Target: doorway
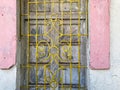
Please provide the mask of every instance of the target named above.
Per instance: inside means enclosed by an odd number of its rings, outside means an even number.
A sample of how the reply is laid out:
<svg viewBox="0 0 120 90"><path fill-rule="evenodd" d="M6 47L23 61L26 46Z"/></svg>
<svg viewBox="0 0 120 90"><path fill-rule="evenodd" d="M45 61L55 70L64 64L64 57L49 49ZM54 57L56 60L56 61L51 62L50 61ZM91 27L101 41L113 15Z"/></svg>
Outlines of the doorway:
<svg viewBox="0 0 120 90"><path fill-rule="evenodd" d="M20 90L87 90L86 80L87 58L86 49L86 45L88 37L88 31L87 27L88 17L88 0L20 0L20 29L21 49L20 70Z"/></svg>

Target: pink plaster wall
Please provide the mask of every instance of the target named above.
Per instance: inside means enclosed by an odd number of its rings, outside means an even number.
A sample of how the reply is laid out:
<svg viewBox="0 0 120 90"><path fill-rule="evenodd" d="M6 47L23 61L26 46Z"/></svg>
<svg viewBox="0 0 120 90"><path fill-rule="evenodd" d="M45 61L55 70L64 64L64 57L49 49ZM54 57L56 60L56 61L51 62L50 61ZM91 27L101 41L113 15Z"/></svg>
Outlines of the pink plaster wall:
<svg viewBox="0 0 120 90"><path fill-rule="evenodd" d="M110 51L110 25L109 27L110 19L109 10L110 0L90 0L90 14L89 12L90 19L90 23L89 21L90 25L90 65L91 69L108 69L110 66L110 55L109 57Z"/></svg>
<svg viewBox="0 0 120 90"><path fill-rule="evenodd" d="M0 0L0 69L7 69L14 65L15 65L16 55L16 0Z"/></svg>

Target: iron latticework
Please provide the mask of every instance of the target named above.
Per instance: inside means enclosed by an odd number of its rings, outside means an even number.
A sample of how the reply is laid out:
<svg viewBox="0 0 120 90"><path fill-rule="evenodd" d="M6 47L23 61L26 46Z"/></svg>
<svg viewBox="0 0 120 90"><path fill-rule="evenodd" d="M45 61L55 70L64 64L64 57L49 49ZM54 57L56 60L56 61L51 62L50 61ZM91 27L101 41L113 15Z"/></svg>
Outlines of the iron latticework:
<svg viewBox="0 0 120 90"><path fill-rule="evenodd" d="M21 90L86 90L86 64L87 60L86 55L86 43L88 34L87 27L87 17L88 1L86 0L21 0L20 4L21 8L20 13L21 11L20 22L21 20L20 27L20 32L22 49L21 52Z"/></svg>

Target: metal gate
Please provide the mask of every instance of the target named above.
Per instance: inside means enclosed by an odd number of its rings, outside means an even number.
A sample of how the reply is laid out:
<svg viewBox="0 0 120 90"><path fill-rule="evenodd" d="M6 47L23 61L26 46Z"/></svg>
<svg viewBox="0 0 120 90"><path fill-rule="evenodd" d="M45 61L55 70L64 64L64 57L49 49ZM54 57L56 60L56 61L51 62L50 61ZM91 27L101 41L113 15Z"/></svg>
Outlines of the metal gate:
<svg viewBox="0 0 120 90"><path fill-rule="evenodd" d="M21 15L20 16L20 26L21 46L22 46L21 50L20 73L21 71L20 79L21 77L21 83L20 90L86 90L86 65L87 61L86 52L86 45L88 33L87 28L87 17L88 1L86 0L21 0L20 3L21 10L20 11Z"/></svg>

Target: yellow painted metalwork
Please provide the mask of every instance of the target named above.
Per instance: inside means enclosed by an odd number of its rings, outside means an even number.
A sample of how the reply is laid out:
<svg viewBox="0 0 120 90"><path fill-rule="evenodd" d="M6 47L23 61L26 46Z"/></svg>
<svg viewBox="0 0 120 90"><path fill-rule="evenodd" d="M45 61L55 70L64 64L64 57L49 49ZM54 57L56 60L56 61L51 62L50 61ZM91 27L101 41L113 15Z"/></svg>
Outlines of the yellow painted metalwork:
<svg viewBox="0 0 120 90"><path fill-rule="evenodd" d="M82 0L21 0L21 18L25 18L27 21L27 33L23 33L24 30L26 29L21 28L21 37L23 37L27 38L27 52L26 50L27 56L27 62L23 64L21 64L21 68L26 70L26 81L25 85L21 85L21 90L73 90L74 86L72 76L73 78L73 68L77 68L78 78L78 82L76 85L77 89L74 90L86 90L86 87L81 87L81 78L80 71L81 73L81 68L85 68L88 66L84 65L81 65L81 47L80 45L82 44L81 39L82 35L83 36L87 37L88 35L87 27L88 17L88 0L84 0L85 2L85 7L83 8L86 8L85 12L82 12L81 9L81 1L84 1ZM76 2L78 10L74 13L77 13L77 23L78 33L74 35L72 30L73 30L72 26L73 20L73 7L72 5ZM34 36L36 41L35 42L35 46L36 50L35 55L36 61L35 63L31 63L30 58L30 50L31 42L30 40L31 36ZM31 34L30 28L31 22L33 16L31 15L30 6L32 4L36 5L35 6L35 12L34 10L35 16L34 14L35 18L32 20L35 20L36 33L35 34ZM74 55L73 48L73 36L77 37L77 44L76 44L78 51L77 62L73 62L73 53ZM69 11L64 11L63 9L59 12L61 13L56 13L55 9L57 4L59 4L59 7L64 7L64 3L69 3L70 6ZM68 17L70 29L68 34L64 33L64 24L65 20L64 18L68 13L69 17ZM85 15L86 27L86 33L81 33L81 15ZM34 85L29 82L31 78L30 75L30 71L32 67L35 67L35 73L36 71L35 78L36 76ZM70 70L69 74L70 76L70 83L68 84L65 83L64 77L65 71L61 71L64 70L67 68L71 69ZM38 76L39 72L39 68L43 68L43 82L45 83L39 83L39 78ZM43 20L42 21L44 27L43 34L39 33L39 20ZM47 15L48 11L47 13L46 5L47 5L50 4L51 6L51 13L48 17ZM23 8L22 2L26 3L23 1L26 1L27 13L23 12L25 8ZM44 7L43 11L39 11L38 8L39 8L39 4L43 4ZM49 55L46 58L42 58L45 56L46 52L45 49L47 45ZM67 36L70 38L67 40L62 40L59 38ZM67 59L65 59L61 58L60 54L61 53L60 48L61 46L62 48L62 54L61 54L63 57L67 57ZM24 23L21 19L21 27L23 27L25 28ZM43 39L43 37L46 37L48 40ZM50 26L49 30L47 31L48 26ZM34 89L30 89L33 85ZM41 19L39 18L40 16L44 18ZM61 27L62 28L58 28L57 25ZM42 59L40 63L39 60L39 59ZM47 61L48 59L48 63L43 61ZM40 41L39 38L39 37L41 37ZM53 70L54 68L55 66L55 70ZM41 53L42 51L42 54L38 54Z"/></svg>

